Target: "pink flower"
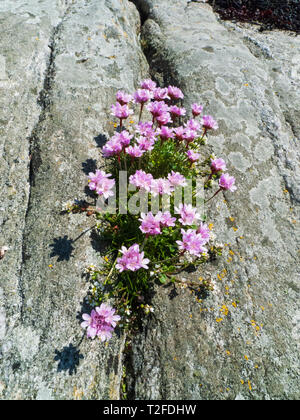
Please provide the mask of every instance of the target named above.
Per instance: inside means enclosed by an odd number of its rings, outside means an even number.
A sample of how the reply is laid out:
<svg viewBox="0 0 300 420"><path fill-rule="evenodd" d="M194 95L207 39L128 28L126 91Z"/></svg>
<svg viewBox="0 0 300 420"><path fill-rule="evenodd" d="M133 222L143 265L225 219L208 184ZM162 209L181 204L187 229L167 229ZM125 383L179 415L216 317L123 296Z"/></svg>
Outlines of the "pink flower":
<svg viewBox="0 0 300 420"><path fill-rule="evenodd" d="M191 130L196 131L198 131L200 129L201 125L199 122L194 119L190 119L186 124L186 127Z"/></svg>
<svg viewBox="0 0 300 420"><path fill-rule="evenodd" d="M154 180L152 181L151 186L151 193L155 196L159 194L162 195L167 194L165 195L170 195L174 192L174 188L172 184L169 181L169 180L162 178L158 178L160 179Z"/></svg>
<svg viewBox="0 0 300 420"><path fill-rule="evenodd" d="M118 321L121 319L119 315L115 315L115 309L108 305L103 302L100 306L92 310L91 315L85 314L81 315L84 321L80 324L82 328L87 328L87 337L94 339L97 335L101 340L102 342L110 339Z"/></svg>
<svg viewBox="0 0 300 420"><path fill-rule="evenodd" d="M181 90L177 87L172 86L168 86L168 94L171 99L183 99L184 97L184 96Z"/></svg>
<svg viewBox="0 0 300 420"><path fill-rule="evenodd" d="M187 153L187 155L190 161L193 163L199 160L200 158L200 154L195 152L191 150L190 149Z"/></svg>
<svg viewBox="0 0 300 420"><path fill-rule="evenodd" d="M142 170L137 170L135 174L130 176L129 179L130 184L134 185L138 188L141 188L149 192L151 188L151 185L153 180L153 176L150 174L148 174Z"/></svg>
<svg viewBox="0 0 300 420"><path fill-rule="evenodd" d="M127 148L125 150L127 154L134 158L139 158L146 152L140 148L140 147L136 145L134 146L130 146Z"/></svg>
<svg viewBox="0 0 300 420"><path fill-rule="evenodd" d="M133 110L131 110L129 109L127 104L123 105L122 105L118 102L117 101L116 105L112 105L111 108L112 112L111 114L120 119L124 119L128 118L128 116L133 114Z"/></svg>
<svg viewBox="0 0 300 420"><path fill-rule="evenodd" d="M147 106L147 110L151 113L154 118L156 118L162 114L168 112L169 108L167 104L162 101L156 101L149 103Z"/></svg>
<svg viewBox="0 0 300 420"><path fill-rule="evenodd" d="M140 228L140 230L148 236L153 236L158 235L162 233L160 227L160 221L161 219L159 214L155 216L150 211L147 215L143 213L141 213L141 219L138 220L142 222Z"/></svg>
<svg viewBox="0 0 300 420"><path fill-rule="evenodd" d="M187 185L186 180L184 176L177 172L172 171L171 174L168 175L168 179L169 181L174 187L179 186L185 186Z"/></svg>
<svg viewBox="0 0 300 420"><path fill-rule="evenodd" d="M165 112L155 118L160 126L170 124L168 123L172 123L172 121L170 113L166 112Z"/></svg>
<svg viewBox="0 0 300 420"><path fill-rule="evenodd" d="M197 136L197 132L189 128L185 128L185 130L183 136L184 139L188 144L194 141Z"/></svg>
<svg viewBox="0 0 300 420"><path fill-rule="evenodd" d="M196 103L192 104L192 112L194 117L198 116L199 115L200 115L203 110L203 106L201 105L197 105L199 104Z"/></svg>
<svg viewBox="0 0 300 420"><path fill-rule="evenodd" d="M167 140L174 137L173 130L172 128L168 128L167 126L162 126L157 132L162 140Z"/></svg>
<svg viewBox="0 0 300 420"><path fill-rule="evenodd" d="M112 175L110 174L106 174L102 171L96 171L96 173L95 174L91 173L89 175L89 188L94 191L101 196L103 195L106 200L109 196L114 196L114 191L112 191L115 185L115 180L113 179L108 179L108 177Z"/></svg>
<svg viewBox="0 0 300 420"><path fill-rule="evenodd" d="M108 178L112 175L111 174L107 174L103 171L97 170L96 171L95 173L90 172L88 176L89 176L89 186L90 190L96 190L97 186L97 184L103 181L103 179Z"/></svg>
<svg viewBox="0 0 300 420"><path fill-rule="evenodd" d="M124 130L119 134L119 139L122 146L125 147L129 146L130 142L133 137L133 135L130 135L128 131Z"/></svg>
<svg viewBox="0 0 300 420"><path fill-rule="evenodd" d="M228 168L226 168L226 164L224 160L220 158L212 160L211 161L211 167L212 173L216 173L220 171L224 171Z"/></svg>
<svg viewBox="0 0 300 420"><path fill-rule="evenodd" d="M214 120L212 116L208 115L204 115L202 118L202 123L203 127L207 130L210 129L214 129L214 130L218 129L218 123Z"/></svg>
<svg viewBox="0 0 300 420"><path fill-rule="evenodd" d="M207 249L202 246L205 244L205 241L200 234L197 234L195 230L190 229L186 231L182 229L181 231L182 237L182 241L176 241L181 251L186 251L192 255L194 255L198 257L200 257L202 253L207 252Z"/></svg>
<svg viewBox="0 0 300 420"><path fill-rule="evenodd" d="M187 205L179 204L179 208L175 208L175 210L181 217L179 220L180 223L185 226L187 225L190 226L196 223L201 217L197 212L197 208L193 208L191 204Z"/></svg>
<svg viewBox="0 0 300 420"><path fill-rule="evenodd" d="M121 152L123 148L123 144L121 143L120 136L118 133L117 135L113 136L105 145L102 150L103 154L103 156L107 158L115 155L119 155Z"/></svg>
<svg viewBox="0 0 300 420"><path fill-rule="evenodd" d="M153 129L153 123L151 122L140 122L136 127L136 131L142 136L155 140L155 132Z"/></svg>
<svg viewBox="0 0 300 420"><path fill-rule="evenodd" d="M184 140L185 128L181 126L180 126L176 128L174 128L174 132L177 139L180 141Z"/></svg>
<svg viewBox="0 0 300 420"><path fill-rule="evenodd" d="M140 83L141 88L144 89L149 89L147 90L153 91L156 87L156 83L150 79L146 79Z"/></svg>
<svg viewBox="0 0 300 420"><path fill-rule="evenodd" d="M232 192L236 191L237 187L233 184L235 184L235 178L227 173L226 174L222 174L219 180L219 187L225 190L229 190Z"/></svg>
<svg viewBox="0 0 300 420"><path fill-rule="evenodd" d="M144 151L149 151L153 150L155 141L153 139L145 137L140 137L137 141L138 144L140 149Z"/></svg>
<svg viewBox="0 0 300 420"><path fill-rule="evenodd" d="M165 213L160 212L156 215L159 217L161 226L164 227L173 227L175 226L176 218L171 216L170 212L163 212Z"/></svg>
<svg viewBox="0 0 300 420"><path fill-rule="evenodd" d="M153 92L154 98L157 101L162 101L166 99L170 99L170 97L168 95L168 89L166 88L161 88L157 87Z"/></svg>
<svg viewBox="0 0 300 420"><path fill-rule="evenodd" d="M136 103L142 103L142 104L146 102L152 98L152 92L146 89L138 89L134 94L134 99Z"/></svg>
<svg viewBox="0 0 300 420"><path fill-rule="evenodd" d="M197 230L197 234L200 234L205 241L205 243L207 243L210 237L210 231L209 227L205 224L201 222L200 225L200 226Z"/></svg>
<svg viewBox="0 0 300 420"><path fill-rule="evenodd" d="M133 244L128 250L124 245L120 251L123 254L122 257L117 259L116 269L120 271L120 272L127 271L136 271L140 269L141 268L147 269L149 268L147 264L151 261L150 260L146 258L144 258L144 252L140 253L139 246L138 244Z"/></svg>
<svg viewBox="0 0 300 420"><path fill-rule="evenodd" d="M103 195L106 200L109 197L114 195L114 191L112 191L115 185L115 180L113 179L111 180L106 178L101 181L101 182L97 184L96 192L101 196Z"/></svg>
<svg viewBox="0 0 300 420"><path fill-rule="evenodd" d="M126 94L126 93L122 91L118 91L116 95L117 102L118 102L122 105L128 104L133 98L132 95Z"/></svg>
<svg viewBox="0 0 300 420"><path fill-rule="evenodd" d="M184 116L186 114L186 110L184 108L180 108L176 106L170 106L170 107L169 111L171 115L176 117L177 116Z"/></svg>

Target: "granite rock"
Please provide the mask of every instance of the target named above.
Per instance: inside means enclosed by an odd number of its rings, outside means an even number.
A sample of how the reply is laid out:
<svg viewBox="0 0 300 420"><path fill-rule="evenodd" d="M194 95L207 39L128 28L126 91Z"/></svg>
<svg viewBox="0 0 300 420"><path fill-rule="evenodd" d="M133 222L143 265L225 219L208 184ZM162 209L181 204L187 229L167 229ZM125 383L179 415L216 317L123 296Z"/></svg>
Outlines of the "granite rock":
<svg viewBox="0 0 300 420"><path fill-rule="evenodd" d="M113 130L109 110L117 90L123 88L133 90L137 82L148 69L138 41L139 15L133 4L118 0L34 1L1 1L0 10L1 38L2 73L1 88L1 171L0 245L10 247L1 261L0 289L1 399L118 399L122 374L122 351L125 338L123 334L116 335L108 347L98 341L83 340L83 331L80 326L82 303L89 286L82 274L89 264L97 264L101 260L91 237L95 222L87 218L85 214L62 214L65 203L76 200L94 201L86 195L87 173L101 165L100 141Z"/></svg>
<svg viewBox="0 0 300 420"><path fill-rule="evenodd" d="M220 21L207 3L182 0L61 0L6 0L0 3L1 46L0 63L0 178L1 194L0 217L0 248L6 250L0 261L0 399L119 399L123 365L126 365L128 399L299 399L300 312L299 303L299 234L300 38L278 30L262 33L254 26ZM205 112L214 115L221 128L209 138L207 149L226 159L230 171L237 179L238 191L219 195L206 208L208 220L212 222L219 241L224 243L224 257L208 264L197 272L183 274L189 278L210 278L215 289L207 296L196 296L187 288L156 287L153 299L154 313L144 320L141 331L132 338L130 353L124 351L126 336L120 331L107 346L84 338L79 319L89 284L82 275L85 268L100 261L98 247L93 238L94 221L83 214L61 214L65 203L74 199L92 201L86 190L87 173L101 166L100 147L111 132L110 107L117 89L132 91L148 72L160 83L178 85L185 93L184 105L188 108L195 101L205 104Z"/></svg>
<svg viewBox="0 0 300 420"><path fill-rule="evenodd" d="M200 276L212 280L215 290L206 297L197 297L188 289L157 288L153 301L154 313L144 325L143 331L133 339L133 353L131 357L132 379L129 385L133 399L297 399L299 395L299 216L299 177L300 75L299 70L300 38L280 30L261 34L255 27L220 21L207 4L179 1L140 0L136 2L143 18L142 43L150 64L151 74L163 84L177 84L185 93L184 105L188 107L194 102L204 104L206 113L212 114L218 121L221 128L210 136L207 148L226 160L230 173L236 177L238 188L237 192L220 194L205 209L219 241L225 244L223 258L208 264L196 273L185 273L183 277L196 279Z"/></svg>

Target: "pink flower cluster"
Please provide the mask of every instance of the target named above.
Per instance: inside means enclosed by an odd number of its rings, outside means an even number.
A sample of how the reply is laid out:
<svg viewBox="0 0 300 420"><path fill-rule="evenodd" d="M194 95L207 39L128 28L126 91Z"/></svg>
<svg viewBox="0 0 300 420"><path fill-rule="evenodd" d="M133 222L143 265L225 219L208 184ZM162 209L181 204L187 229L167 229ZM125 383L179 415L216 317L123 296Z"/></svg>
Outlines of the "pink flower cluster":
<svg viewBox="0 0 300 420"><path fill-rule="evenodd" d="M132 96L122 91L118 91L116 96L117 102L112 108L112 115L120 119L120 127L123 128L123 120L127 119L134 112L129 107L130 102L140 105L140 110L139 123L136 127L136 131L135 135L131 135L126 131L124 135L122 131L112 137L103 148L103 153L104 157L110 157L117 156L120 162L121 153L129 155L133 159L141 158L146 152L151 152L158 137L164 142L171 139L175 139L179 142L184 141L187 147L197 139L202 137L211 129L217 129L218 125L211 115L204 115L198 122L195 118L202 114L203 106L196 103L192 104L192 110L193 118L188 120L184 125L174 128L168 126L177 118L185 116L186 112L185 108L172 104L172 101L183 99L184 95L180 89L171 85L166 88L157 87L155 82L147 78L140 83L140 87ZM187 150L187 158L192 164L198 161L200 157L198 153L193 150ZM143 110L146 103L146 108L152 116L152 122L140 122ZM130 140L134 137L136 141L131 145ZM157 130L153 129L156 124Z"/></svg>
<svg viewBox="0 0 300 420"><path fill-rule="evenodd" d="M227 168L226 169L226 164L224 160L220 158L212 160L211 161L211 170L213 174L221 171L225 171Z"/></svg>
<svg viewBox="0 0 300 420"><path fill-rule="evenodd" d="M236 191L237 187L235 185L235 178L227 173L226 174L222 174L219 180L219 185L221 189L225 190L229 190L232 192Z"/></svg>
<svg viewBox="0 0 300 420"><path fill-rule="evenodd" d="M200 158L200 154L196 152L195 152L192 150L188 150L187 153L188 159L189 159L191 163L193 163L197 162Z"/></svg>
<svg viewBox="0 0 300 420"><path fill-rule="evenodd" d="M105 145L102 150L104 158L109 158L114 156L118 156L119 160L122 152L134 158L140 158L144 153L153 149L156 138L157 133L153 130L152 126L152 122L140 123L136 126L136 143L131 143L131 141L134 136L126 130L121 131L120 133L116 133Z"/></svg>
<svg viewBox="0 0 300 420"><path fill-rule="evenodd" d="M117 259L116 267L119 272L128 271L136 271L141 268L148 269L149 259L144 258L144 252L140 252L139 245L134 243L128 250L124 245L121 249L120 252L123 254L122 257Z"/></svg>
<svg viewBox="0 0 300 420"><path fill-rule="evenodd" d="M236 191L237 187L235 185L235 178L227 173L222 173L219 179L219 184L220 190L228 190L232 192ZM211 173L210 178L215 174L220 175L221 172L223 172L227 170L226 166L226 162L221 158L217 158L215 159L211 159Z"/></svg>
<svg viewBox="0 0 300 420"><path fill-rule="evenodd" d="M209 241L209 229L205 224L201 224L200 228L197 230L189 229L186 231L183 229L181 229L182 239L181 241L176 241L179 247L182 252L187 252L192 255L200 258L203 253L207 253L207 249L203 246Z"/></svg>
<svg viewBox="0 0 300 420"><path fill-rule="evenodd" d="M141 218L138 220L142 222L140 228L140 230L148 236L153 236L162 234L161 228L168 227L175 227L176 218L171 216L170 212L159 212L154 216L151 211L147 215L141 212Z"/></svg>
<svg viewBox="0 0 300 420"><path fill-rule="evenodd" d="M94 191L101 196L102 196L106 199L109 197L114 195L113 189L115 185L115 180L113 179L108 179L111 175L112 174L107 174L103 171L98 170L97 169L95 173L89 173L89 186L90 190Z"/></svg>
<svg viewBox="0 0 300 420"><path fill-rule="evenodd" d="M198 173L205 174L200 166L194 170L193 165L201 159L198 146L204 143L208 130L218 130L218 124L211 115L203 115L203 106L197 103L192 103L190 116L182 105L183 93L177 86L160 87L150 79L144 79L138 88L132 95L120 90L116 93L116 103L111 106L111 114L119 120L119 127L111 138L107 141L102 150L104 158L114 158L120 169L130 170L129 183L138 189L156 196L163 195L171 196L178 188L188 186L188 181L181 171L185 174L190 169L191 174ZM128 272L135 272L141 269L149 270L150 260L144 256L152 246L156 249L166 243L167 252L163 256L171 255L172 266L181 265L182 261L172 262L175 251L178 257L185 255L190 262L190 256L200 258L208 252L207 245L212 237L209 227L201 221L201 217L197 209L190 204L181 204L173 210L179 216L175 217L168 211L142 213L138 219L140 229L134 233L134 239L127 238L125 244L137 242L136 237L144 237L143 247L136 243L128 247L122 246L116 259L115 268L119 273ZM102 342L110 339L120 317L112 307L103 303L91 311L91 315L83 314L82 328L87 328L87 337L92 338L99 337ZM207 175L206 187L210 188L216 179L219 183L219 189L210 199L223 190L236 191L235 178L227 173L226 163L223 159L211 157L210 162L210 171ZM106 199L114 195L115 180L111 179L112 175L96 169L95 173L89 173L89 188ZM161 267L152 261L154 275L164 271L167 259ZM164 169L165 161L170 158L175 155L173 170ZM137 108L139 114L137 120L125 122ZM122 223L117 222L113 229L114 234L119 231L123 234ZM167 244L169 238L174 238L178 247ZM161 157L156 167L154 159L161 152ZM163 234L169 234L168 238L156 237ZM146 171L141 169L143 164L148 165ZM148 114L148 118L144 118L143 112ZM173 199L168 198L168 202L173 203ZM208 162L203 159L203 166ZM152 169L156 179L151 173ZM168 161L165 167L169 167ZM143 275L148 273L139 272ZM176 128L174 122L178 123Z"/></svg>
<svg viewBox="0 0 300 420"><path fill-rule="evenodd" d="M129 109L128 105L126 104L122 105L118 102L117 101L116 105L112 105L111 109L112 111L112 115L120 119L121 120L126 119L131 115L133 114L133 110Z"/></svg>
<svg viewBox="0 0 300 420"><path fill-rule="evenodd" d="M205 129L206 130L211 130L209 129L217 130L218 128L218 123L214 120L212 116L208 115L204 115L202 118L202 125Z"/></svg>
<svg viewBox="0 0 300 420"><path fill-rule="evenodd" d="M172 171L168 176L168 179L164 178L154 179L152 174L148 174L142 170L137 170L135 174L130 176L129 179L130 184L131 184L150 193L154 196L168 194L166 195L171 195L174 191L176 186L186 186L186 180L184 176L177 172Z"/></svg>
<svg viewBox="0 0 300 420"><path fill-rule="evenodd" d="M116 155L120 155L123 150L129 145L133 135L130 135L128 131L124 130L120 133L116 133L105 145L102 150L103 152L103 156L107 158Z"/></svg>
<svg viewBox="0 0 300 420"><path fill-rule="evenodd" d="M93 339L98 336L102 342L110 339L118 321L121 319L119 315L115 315L115 309L108 305L103 302L100 306L91 311L91 315L85 314L81 315L84 321L81 324L82 328L87 328L87 337Z"/></svg>
<svg viewBox="0 0 300 420"><path fill-rule="evenodd" d="M175 208L175 212L180 215L180 217L179 222L184 226L189 225L187 226L191 226L195 224L201 217L196 208L193 208L191 204L187 205L179 204L179 208Z"/></svg>

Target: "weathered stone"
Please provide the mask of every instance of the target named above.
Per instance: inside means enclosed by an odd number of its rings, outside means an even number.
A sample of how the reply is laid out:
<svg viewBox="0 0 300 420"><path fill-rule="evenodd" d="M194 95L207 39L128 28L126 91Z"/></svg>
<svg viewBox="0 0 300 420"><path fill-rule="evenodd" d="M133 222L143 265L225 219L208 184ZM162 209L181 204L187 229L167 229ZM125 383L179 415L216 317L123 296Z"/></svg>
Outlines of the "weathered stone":
<svg viewBox="0 0 300 420"><path fill-rule="evenodd" d="M94 137L111 132L113 126L109 122L110 106L118 89L124 88L132 90L148 68L137 38L139 15L133 4L117 0L35 1L1 1L1 54L6 65L1 74L1 174L0 245L11 248L0 262L1 277L0 286L0 329L1 353L0 374L2 386L1 398L17 399L90 399L119 398L124 336L116 336L108 347L97 341L81 340L83 333L80 324L81 305L89 287L82 275L85 267L100 262L100 256L93 247L90 235L93 223L83 214L61 215L64 202L85 199L92 201L85 193L87 174L101 163L99 149Z"/></svg>
<svg viewBox="0 0 300 420"><path fill-rule="evenodd" d="M237 178L238 191L217 196L207 208L208 220L214 223L215 232L220 240L227 244L223 258L186 277L211 277L216 290L198 302L188 289L179 290L176 298L171 288L158 287L153 301L155 313L145 324L143 332L133 340L131 398L143 399L299 399L299 274L297 270L299 258L299 169L300 39L280 31L261 34L253 27L219 22L209 5L171 0L137 0L145 21L142 31L142 42L149 60L152 74L165 84L174 82L185 91L185 107L196 101L205 105L205 112L214 115L221 128L209 138L209 148L228 162L229 171Z"/></svg>
<svg viewBox="0 0 300 420"><path fill-rule="evenodd" d="M109 121L110 107L117 89L134 90L140 78L147 75L148 66L141 50L142 45L151 67L150 72L159 82L179 85L185 94L185 107L196 101L205 104L205 111L217 117L221 129L210 137L208 148L227 161L230 172L237 177L238 192L219 195L208 205L207 214L219 239L227 244L224 257L205 266L202 272L183 274L196 279L200 276L213 279L215 290L198 302L188 289L157 287L153 302L156 311L144 323L143 329L132 341L132 353L127 367L128 397L139 399L299 399L300 310L297 265L299 261L299 211L300 43L298 38L280 31L261 33L251 26L220 22L206 3L174 0L135 0L143 23L141 44L138 35L140 20L136 7L126 0L33 0L7 0L0 4L1 45L0 66L1 113L0 118L0 175L1 194L0 217L0 248L9 247L0 261L0 399L119 399L125 337L116 335L107 347L97 341L84 340L79 317L88 285L82 276L85 266L99 262L100 258L91 236L93 221L82 214L61 214L64 203L78 199L93 200L85 193L86 173L102 165L99 150L103 136L112 132Z"/></svg>

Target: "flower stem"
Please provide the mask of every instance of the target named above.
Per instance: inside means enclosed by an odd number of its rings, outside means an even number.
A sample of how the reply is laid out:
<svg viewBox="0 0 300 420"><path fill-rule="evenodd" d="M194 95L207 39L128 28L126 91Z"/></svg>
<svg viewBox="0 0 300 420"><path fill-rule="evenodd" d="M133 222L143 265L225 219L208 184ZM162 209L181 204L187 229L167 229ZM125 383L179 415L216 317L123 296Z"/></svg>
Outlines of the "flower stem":
<svg viewBox="0 0 300 420"><path fill-rule="evenodd" d="M222 189L221 187L214 195L207 200L206 199L205 204L214 198Z"/></svg>
<svg viewBox="0 0 300 420"><path fill-rule="evenodd" d="M124 148L124 163L125 171L127 171L127 158L126 153Z"/></svg>
<svg viewBox="0 0 300 420"><path fill-rule="evenodd" d="M212 177L213 173L212 171L208 177L207 181L205 183L209 182Z"/></svg>
<svg viewBox="0 0 300 420"><path fill-rule="evenodd" d="M103 283L105 285L112 275L117 262L118 256L117 256L114 262L108 275Z"/></svg>
<svg viewBox="0 0 300 420"><path fill-rule="evenodd" d="M139 123L141 120L142 115L144 104L142 101L139 115Z"/></svg>
<svg viewBox="0 0 300 420"><path fill-rule="evenodd" d="M141 251L143 251L145 246L148 239L148 235L147 237L146 235L143 243L141 247Z"/></svg>

